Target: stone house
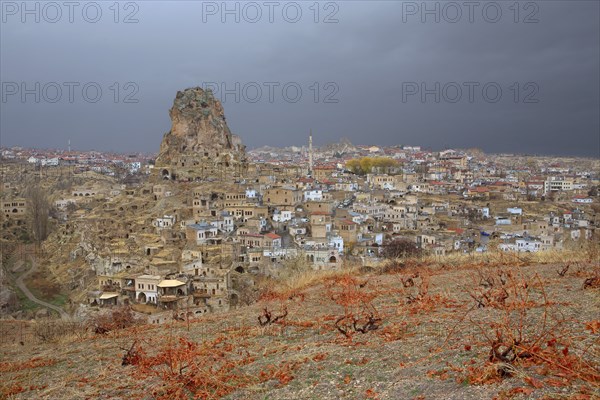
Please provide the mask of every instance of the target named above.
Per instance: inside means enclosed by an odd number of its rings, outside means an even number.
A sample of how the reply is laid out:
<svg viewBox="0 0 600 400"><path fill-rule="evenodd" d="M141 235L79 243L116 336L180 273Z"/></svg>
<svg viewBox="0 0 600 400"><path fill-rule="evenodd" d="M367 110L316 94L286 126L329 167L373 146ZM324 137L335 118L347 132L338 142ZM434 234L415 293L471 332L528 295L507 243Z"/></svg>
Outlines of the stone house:
<svg viewBox="0 0 600 400"><path fill-rule="evenodd" d="M158 300L157 304L165 308L172 309L176 309L179 305L187 300L188 290L186 283L176 279L164 279L157 284L158 290Z"/></svg>
<svg viewBox="0 0 600 400"><path fill-rule="evenodd" d="M325 212L315 212L310 215L311 235L314 238L325 238L332 229L332 216Z"/></svg>
<svg viewBox="0 0 600 400"><path fill-rule="evenodd" d="M353 221L348 219L341 219L343 220L336 221L335 225L338 230L339 235L343 238L344 242L347 243L357 242L360 237L360 225Z"/></svg>
<svg viewBox="0 0 600 400"><path fill-rule="evenodd" d="M4 213L7 218L18 219L22 219L25 217L27 209L27 201L24 199L14 199L10 200L6 200L2 202L2 209Z"/></svg>
<svg viewBox="0 0 600 400"><path fill-rule="evenodd" d="M303 198L303 192L299 190L280 187L270 188L266 190L264 195L263 200L266 204L276 206L290 205L294 205L302 202Z"/></svg>
<svg viewBox="0 0 600 400"><path fill-rule="evenodd" d="M320 181L321 182L331 180L331 179L336 171L336 170L335 166L329 165L321 165L323 166L318 166L314 167L313 172L313 177L316 181Z"/></svg>
<svg viewBox="0 0 600 400"><path fill-rule="evenodd" d="M321 212L329 214L331 214L333 209L333 202L331 201L309 201L303 204L303 205L306 212L310 213Z"/></svg>

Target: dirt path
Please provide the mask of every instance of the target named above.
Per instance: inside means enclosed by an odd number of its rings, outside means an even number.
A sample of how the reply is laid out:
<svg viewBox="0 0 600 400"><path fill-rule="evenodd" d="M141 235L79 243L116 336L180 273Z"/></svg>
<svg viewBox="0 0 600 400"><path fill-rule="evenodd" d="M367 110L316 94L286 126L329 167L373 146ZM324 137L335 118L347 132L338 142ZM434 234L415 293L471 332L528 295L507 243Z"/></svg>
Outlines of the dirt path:
<svg viewBox="0 0 600 400"><path fill-rule="evenodd" d="M42 306L55 311L58 312L62 319L65 320L70 319L69 315L61 308L59 307L39 299L32 294L25 284L24 279L37 270L37 265L33 257L30 256L31 265L32 265L30 269L26 271L17 278L16 283L18 287L25 295L28 299Z"/></svg>

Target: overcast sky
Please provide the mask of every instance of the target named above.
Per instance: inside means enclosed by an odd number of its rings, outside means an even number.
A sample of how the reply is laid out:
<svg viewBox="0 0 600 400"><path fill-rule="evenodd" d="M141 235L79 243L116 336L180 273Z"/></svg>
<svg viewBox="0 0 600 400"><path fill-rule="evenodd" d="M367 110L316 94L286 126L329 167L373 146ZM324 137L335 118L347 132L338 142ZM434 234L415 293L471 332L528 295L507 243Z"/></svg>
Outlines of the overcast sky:
<svg viewBox="0 0 600 400"><path fill-rule="evenodd" d="M228 14L222 2L152 1L120 2L117 11L113 1L76 3L70 8L62 3L28 3L25 11L21 2L3 1L0 33L2 97L0 117L1 145L65 148L69 139L74 149L156 152L170 125L168 113L177 90L216 83L230 127L251 148L266 145L304 145L311 127L316 145L338 141L342 136L357 144L391 145L396 144L420 145L431 149L478 147L488 152L600 156L600 9L598 1L549 1L521 2L516 8L513 1L483 2L428 2L426 11L422 2L376 1L300 2L227 2Z"/></svg>

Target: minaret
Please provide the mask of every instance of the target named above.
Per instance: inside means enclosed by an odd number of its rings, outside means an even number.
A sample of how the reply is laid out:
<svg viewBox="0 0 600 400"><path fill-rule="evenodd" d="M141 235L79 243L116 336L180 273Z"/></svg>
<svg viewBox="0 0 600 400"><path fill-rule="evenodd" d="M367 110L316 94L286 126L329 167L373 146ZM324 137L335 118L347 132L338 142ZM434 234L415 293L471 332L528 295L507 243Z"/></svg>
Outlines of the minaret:
<svg viewBox="0 0 600 400"><path fill-rule="evenodd" d="M309 169L308 174L312 176L313 168L313 158L312 139L312 129L310 130L309 139Z"/></svg>
<svg viewBox="0 0 600 400"><path fill-rule="evenodd" d="M70 155L71 151L71 142L69 138L68 140L68 152Z"/></svg>

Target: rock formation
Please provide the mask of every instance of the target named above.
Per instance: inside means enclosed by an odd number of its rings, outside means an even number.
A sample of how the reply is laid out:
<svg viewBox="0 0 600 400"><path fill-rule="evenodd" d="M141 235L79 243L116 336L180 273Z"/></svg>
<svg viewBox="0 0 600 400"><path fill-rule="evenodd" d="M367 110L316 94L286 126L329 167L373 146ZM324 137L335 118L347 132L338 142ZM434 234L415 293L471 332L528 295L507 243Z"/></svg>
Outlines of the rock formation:
<svg viewBox="0 0 600 400"><path fill-rule="evenodd" d="M197 87L178 92L169 113L172 121L171 130L164 135L156 165L159 176L163 179L191 181L198 180L224 181L234 179L238 179L244 175L247 165L245 149L239 137L232 134L227 125L222 105L219 101L214 98L212 91Z"/></svg>

